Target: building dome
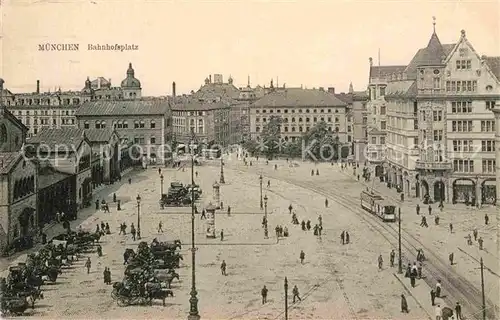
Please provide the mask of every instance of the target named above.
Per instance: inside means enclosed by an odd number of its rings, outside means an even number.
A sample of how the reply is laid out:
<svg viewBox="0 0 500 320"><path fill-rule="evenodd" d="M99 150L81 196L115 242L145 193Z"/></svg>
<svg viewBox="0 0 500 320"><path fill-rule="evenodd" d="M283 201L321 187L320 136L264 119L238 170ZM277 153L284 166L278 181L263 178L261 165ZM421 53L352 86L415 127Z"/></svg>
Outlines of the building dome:
<svg viewBox="0 0 500 320"><path fill-rule="evenodd" d="M135 78L135 72L133 68L131 63L129 63L129 66L127 72L127 76L121 83L121 87L124 88L140 88L141 86L141 84L139 80Z"/></svg>

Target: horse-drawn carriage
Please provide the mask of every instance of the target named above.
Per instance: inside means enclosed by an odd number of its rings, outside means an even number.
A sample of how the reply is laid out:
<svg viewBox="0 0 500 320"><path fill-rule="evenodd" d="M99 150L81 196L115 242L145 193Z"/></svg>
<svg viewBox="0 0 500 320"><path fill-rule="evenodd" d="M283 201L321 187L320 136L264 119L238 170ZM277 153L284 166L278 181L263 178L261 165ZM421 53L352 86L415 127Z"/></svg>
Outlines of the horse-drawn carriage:
<svg viewBox="0 0 500 320"><path fill-rule="evenodd" d="M201 188L197 185L188 185L184 186L182 183L176 182L172 182L167 194L162 194L160 201L160 207L171 206L187 206L191 205L192 201L193 191L194 193L194 201L198 200L202 193Z"/></svg>

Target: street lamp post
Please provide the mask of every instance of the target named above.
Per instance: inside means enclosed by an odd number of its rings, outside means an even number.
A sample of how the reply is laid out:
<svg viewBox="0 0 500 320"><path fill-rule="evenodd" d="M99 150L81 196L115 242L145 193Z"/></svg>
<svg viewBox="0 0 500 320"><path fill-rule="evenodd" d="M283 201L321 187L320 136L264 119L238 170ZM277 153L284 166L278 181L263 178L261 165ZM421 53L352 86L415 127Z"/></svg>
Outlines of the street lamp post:
<svg viewBox="0 0 500 320"><path fill-rule="evenodd" d="M398 208L398 273L401 274L403 273L402 268L402 259L401 240L401 208Z"/></svg>
<svg viewBox="0 0 500 320"><path fill-rule="evenodd" d="M196 281L195 264L196 258L195 235L195 214L194 191L194 149L192 149L191 156L191 179L192 189L191 197L192 195L191 206L191 238L192 244L191 248L192 254L192 285L191 289L189 303L190 301L190 311L188 316L188 320L199 320L200 318L198 307L198 301L196 287ZM194 143L191 144L194 146Z"/></svg>
<svg viewBox="0 0 500 320"><path fill-rule="evenodd" d="M285 279L284 287L285 291L285 320L288 320L288 281L286 276Z"/></svg>
<svg viewBox="0 0 500 320"><path fill-rule="evenodd" d="M220 182L221 184L225 184L224 171L223 169L224 165L222 154L221 155L221 165L220 178Z"/></svg>
<svg viewBox="0 0 500 320"><path fill-rule="evenodd" d="M262 188L263 184L263 180L262 173L259 178L260 182L260 209L262 210L264 209L263 204Z"/></svg>
<svg viewBox="0 0 500 320"><path fill-rule="evenodd" d="M268 198L266 194L264 198L265 221L264 228L265 238L268 239L268 227L267 210L267 204Z"/></svg>
<svg viewBox="0 0 500 320"><path fill-rule="evenodd" d="M164 178L163 174L160 175L161 185L161 198L163 194L163 186Z"/></svg>
<svg viewBox="0 0 500 320"><path fill-rule="evenodd" d="M140 195L137 195L136 199L137 201L137 237L140 241L141 237L140 220L140 207L141 199Z"/></svg>

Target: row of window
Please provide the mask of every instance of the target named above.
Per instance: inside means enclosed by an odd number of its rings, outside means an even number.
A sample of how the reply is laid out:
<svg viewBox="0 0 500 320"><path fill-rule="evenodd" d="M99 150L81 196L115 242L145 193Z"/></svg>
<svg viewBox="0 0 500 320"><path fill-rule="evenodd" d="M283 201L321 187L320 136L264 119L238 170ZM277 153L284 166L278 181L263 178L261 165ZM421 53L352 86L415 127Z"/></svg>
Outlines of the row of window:
<svg viewBox="0 0 500 320"><path fill-rule="evenodd" d="M128 121L124 121L120 120L116 122L113 122L113 128L118 129L126 129L130 126L128 126ZM106 128L106 121L104 120L99 120L95 121L95 128L98 129L102 129ZM141 128L145 128L145 122L142 120L138 120L134 121L134 128L137 129ZM154 129L156 128L156 124L154 120L149 121L149 128ZM84 124L84 129L89 129L90 125L89 121L85 121Z"/></svg>
<svg viewBox="0 0 500 320"><path fill-rule="evenodd" d="M476 92L477 90L477 81L473 80L475 81L446 81L446 91L449 92Z"/></svg>
<svg viewBox="0 0 500 320"><path fill-rule="evenodd" d="M33 125L49 125L49 120L51 120L47 118L44 118L40 119L34 119L33 121ZM75 125L76 122L74 118L69 119L65 118L63 119L61 119L61 124L64 125ZM30 118L28 118L23 121L22 121L24 125L29 126L31 125L31 121ZM57 125L57 119L52 119L52 125Z"/></svg>
<svg viewBox="0 0 500 320"><path fill-rule="evenodd" d="M65 115L67 116L74 115L76 111L72 110L62 110L61 113L61 115ZM41 111L40 111L39 115L49 116L49 110L43 110ZM52 116L57 116L57 112L56 110L52 110ZM30 115L30 110L26 110L25 113L26 117ZM38 115L38 110L33 110L33 115L36 116ZM23 115L23 111L17 111L17 115L21 116Z"/></svg>
<svg viewBox="0 0 500 320"><path fill-rule="evenodd" d="M459 159L461 160L453 160L453 169L455 172L468 173L474 173L474 160L463 160ZM486 159L482 160L482 172L485 173L495 173L496 171L496 161L493 159Z"/></svg>
<svg viewBox="0 0 500 320"><path fill-rule="evenodd" d="M290 119L286 118L282 118L282 119L284 123L288 123ZM293 116L290 120L290 122L294 123L296 122L296 118L294 117ZM318 122L318 118L314 116L313 121L314 123ZM340 121L338 117L335 117L335 123L339 123L339 121ZM332 117L328 117L327 120L327 122L332 122ZM298 121L299 122L303 122L303 118L299 116ZM306 122L310 122L310 118L306 116L305 121ZM260 122L260 117L256 117L256 121L257 123ZM262 118L262 122L267 122L267 118ZM325 120L324 116L319 119L324 122Z"/></svg>
<svg viewBox="0 0 500 320"><path fill-rule="evenodd" d="M16 200L25 196L35 191L35 183L34 176L29 176L31 177L26 177L15 181L14 186L13 195L13 199Z"/></svg>
<svg viewBox="0 0 500 320"><path fill-rule="evenodd" d="M386 115L386 106L381 106L379 112L380 115ZM375 106L373 106L373 114L376 115L377 113L377 107Z"/></svg>
<svg viewBox="0 0 500 320"><path fill-rule="evenodd" d="M371 142L373 144L377 144L377 137L372 137ZM385 142L385 137L380 137L380 144L385 144L386 140Z"/></svg>
<svg viewBox="0 0 500 320"><path fill-rule="evenodd" d="M456 60L456 70L470 70L471 68L471 60Z"/></svg>
<svg viewBox="0 0 500 320"><path fill-rule="evenodd" d="M452 121L452 132L472 132L473 130L473 121L471 120L459 120L457 121ZM493 120L483 120L485 121L481 121L481 132L495 132L495 121Z"/></svg>
<svg viewBox="0 0 500 320"><path fill-rule="evenodd" d="M18 99L16 102L17 105L26 105L24 104L31 105L68 105L73 104L71 105L76 105L80 104L80 99L78 98L71 98L73 99L68 98L60 99L59 97L56 99L44 98L42 99L38 98L32 99L28 98L24 99Z"/></svg>
<svg viewBox="0 0 500 320"><path fill-rule="evenodd" d="M453 143L453 151L458 152L474 152L474 147L473 140L453 140L452 145ZM493 140L482 140L481 143L481 151L484 152L493 152L496 150L495 147L495 141Z"/></svg>
<svg viewBox="0 0 500 320"><path fill-rule="evenodd" d="M291 127L291 131L289 127L285 126L284 128L283 126L284 132L296 132L296 127L294 126ZM304 132L304 128L303 126L299 126L298 128L298 132ZM256 132L261 132L261 128L260 126L256 126ZM338 126L335 126L335 127L334 131L338 133L340 129ZM308 132L310 129L310 127L308 126L306 127L305 128L305 132ZM329 126L328 131L332 132L333 128ZM350 127L348 127L348 131L350 132Z"/></svg>
<svg viewBox="0 0 500 320"><path fill-rule="evenodd" d="M327 113L332 113L332 109L319 109L313 108L313 109L305 109L305 113L310 113L311 110L312 110L312 113L325 113L325 110L327 110ZM273 109L269 109L269 112L265 109L259 110L260 109L256 109L256 113L259 114L257 113L274 113L274 111ZM276 113L282 113L281 109L276 109ZM303 111L303 109L299 109L298 108L297 113L302 113ZM333 110L335 113L339 113L339 111L337 108ZM285 109L284 108L283 113L288 113L288 110L290 109ZM295 109L291 109L291 113L295 113L296 110Z"/></svg>
<svg viewBox="0 0 500 320"><path fill-rule="evenodd" d="M301 139L301 137L291 136L292 137L285 136L281 139L288 142L288 141L295 142L300 139ZM349 136L347 136L347 142L352 142L352 138L349 134ZM257 141L260 141L260 137L258 135L257 137Z"/></svg>

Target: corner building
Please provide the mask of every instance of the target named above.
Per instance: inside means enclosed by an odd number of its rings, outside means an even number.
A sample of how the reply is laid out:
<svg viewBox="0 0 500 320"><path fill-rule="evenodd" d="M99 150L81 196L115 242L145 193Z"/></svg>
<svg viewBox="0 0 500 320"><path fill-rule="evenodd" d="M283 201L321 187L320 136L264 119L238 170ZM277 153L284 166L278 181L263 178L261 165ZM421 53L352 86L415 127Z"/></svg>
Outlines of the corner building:
<svg viewBox="0 0 500 320"><path fill-rule="evenodd" d="M478 205L496 203L496 170L494 133L495 129L495 120L491 111L500 97L500 57L479 56L466 37L466 32L462 30L458 42L454 44L442 44L434 30L427 46L419 50L402 73L392 75L385 92L385 98L387 105L387 147L384 168L389 186L397 188L401 192L410 197L455 203L466 202Z"/></svg>

